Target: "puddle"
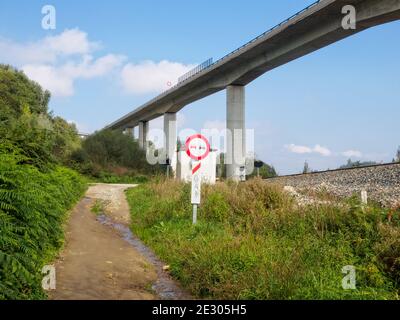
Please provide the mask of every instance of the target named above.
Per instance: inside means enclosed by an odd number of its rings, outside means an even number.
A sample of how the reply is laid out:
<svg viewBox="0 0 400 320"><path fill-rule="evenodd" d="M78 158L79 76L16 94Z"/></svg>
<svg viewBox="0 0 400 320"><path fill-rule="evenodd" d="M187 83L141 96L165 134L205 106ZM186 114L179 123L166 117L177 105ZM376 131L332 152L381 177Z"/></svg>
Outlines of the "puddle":
<svg viewBox="0 0 400 320"><path fill-rule="evenodd" d="M165 264L146 246L135 236L127 226L116 223L110 218L104 215L98 215L97 220L103 225L111 227L118 231L126 242L127 242L145 257L155 268L157 273L158 279L153 285L152 288L161 299L166 300L182 300L193 299L190 295L183 291L167 273L163 271L163 267Z"/></svg>

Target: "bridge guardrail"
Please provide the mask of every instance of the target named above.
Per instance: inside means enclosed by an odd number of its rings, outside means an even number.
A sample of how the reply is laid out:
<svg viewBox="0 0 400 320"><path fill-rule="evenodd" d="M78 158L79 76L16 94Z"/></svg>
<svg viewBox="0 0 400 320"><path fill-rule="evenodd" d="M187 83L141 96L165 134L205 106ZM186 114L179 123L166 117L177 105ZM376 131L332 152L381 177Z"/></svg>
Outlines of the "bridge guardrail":
<svg viewBox="0 0 400 320"><path fill-rule="evenodd" d="M150 104L156 101L163 96L167 95L171 91L175 89L191 78L207 70L223 61L244 48L278 28L303 13L307 11L324 0L318 0L285 20L271 28L265 32L254 38L240 47L229 53L218 60L214 62L212 58L209 59L184 75L179 78L178 83L173 86L167 90L158 95L149 101L148 104Z"/></svg>

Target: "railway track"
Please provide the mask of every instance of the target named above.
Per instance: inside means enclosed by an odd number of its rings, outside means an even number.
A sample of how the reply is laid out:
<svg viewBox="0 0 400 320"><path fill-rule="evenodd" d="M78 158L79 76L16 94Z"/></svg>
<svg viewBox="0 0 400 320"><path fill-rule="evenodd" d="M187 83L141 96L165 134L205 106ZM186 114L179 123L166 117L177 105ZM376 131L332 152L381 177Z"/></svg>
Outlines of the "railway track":
<svg viewBox="0 0 400 320"><path fill-rule="evenodd" d="M292 187L299 191L304 190L325 191L339 197L349 197L355 194L359 194L363 191L367 191L369 198L374 200L386 207L395 207L400 206L400 163L388 163L361 167L330 170L310 173L281 176L264 180L268 183L278 184Z"/></svg>

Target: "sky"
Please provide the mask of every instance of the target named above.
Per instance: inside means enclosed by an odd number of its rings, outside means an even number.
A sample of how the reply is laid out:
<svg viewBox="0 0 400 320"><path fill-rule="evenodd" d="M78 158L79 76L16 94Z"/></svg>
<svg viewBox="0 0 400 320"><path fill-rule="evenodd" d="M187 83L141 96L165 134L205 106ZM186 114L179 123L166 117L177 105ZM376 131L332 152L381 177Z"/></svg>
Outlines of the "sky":
<svg viewBox="0 0 400 320"><path fill-rule="evenodd" d="M240 1L234 0L186 0L85 1L71 0L46 1L0 0L0 63L13 64L52 93L50 108L54 113L76 124L81 133L90 133L100 129L143 104L176 82L178 77L198 64L210 58L218 59L310 4L313 0ZM260 77L246 87L246 128L254 130L254 150L259 158L275 167L279 174L300 173L306 160L313 170L332 169L346 163L348 159L364 161L391 162L400 143L399 121L400 117L400 60L400 21L370 29L280 67ZM179 130L190 128L196 131L206 128L224 129L226 116L226 92L220 92L185 107L178 115ZM42 26L42 7L52 5L56 11L56 30L45 30ZM161 119L151 122L151 128L158 128L163 124Z"/></svg>

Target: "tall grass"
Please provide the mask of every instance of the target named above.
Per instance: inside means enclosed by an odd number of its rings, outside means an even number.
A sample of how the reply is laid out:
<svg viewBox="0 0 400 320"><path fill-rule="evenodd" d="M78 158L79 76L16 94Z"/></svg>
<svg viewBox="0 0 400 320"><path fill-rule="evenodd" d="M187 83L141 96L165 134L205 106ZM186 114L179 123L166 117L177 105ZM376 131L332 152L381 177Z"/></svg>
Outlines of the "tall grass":
<svg viewBox="0 0 400 320"><path fill-rule="evenodd" d="M73 171L62 167L56 166L49 168L44 172L29 164L29 159L20 155L18 151L10 145L0 144L0 299L41 299L47 297L41 288L42 277L41 273L42 267L53 259L63 243L63 224L66 218L68 209L79 199L85 188L85 184L81 177Z"/></svg>
<svg viewBox="0 0 400 320"><path fill-rule="evenodd" d="M132 230L167 263L171 265L172 275L176 278L197 297L216 299L398 299L400 284L400 224L399 211L390 211L376 207L362 207L356 198L350 199L340 205L314 205L299 207L292 198L277 187L268 185L257 179L243 184L224 183L203 187L203 203L200 209L198 226L191 226L190 186L174 181L158 180L127 192L132 214ZM357 273L357 290L344 290L342 286L342 268L348 265L355 266Z"/></svg>

